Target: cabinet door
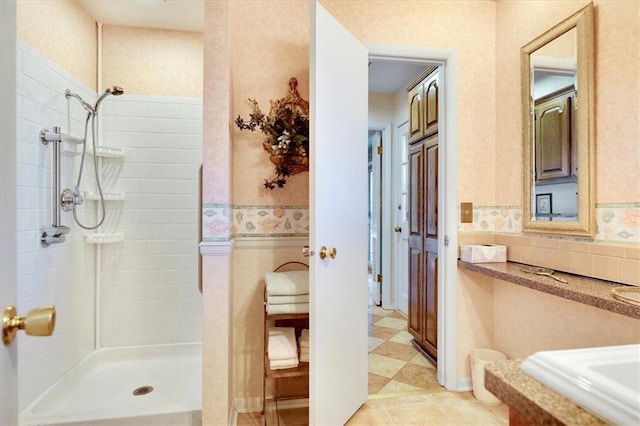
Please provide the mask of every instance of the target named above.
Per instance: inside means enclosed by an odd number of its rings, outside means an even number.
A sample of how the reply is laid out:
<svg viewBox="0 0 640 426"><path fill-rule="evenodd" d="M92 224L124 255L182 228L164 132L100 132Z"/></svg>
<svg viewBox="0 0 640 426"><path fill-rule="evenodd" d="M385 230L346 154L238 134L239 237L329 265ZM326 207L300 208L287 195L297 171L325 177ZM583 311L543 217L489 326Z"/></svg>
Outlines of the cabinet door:
<svg viewBox="0 0 640 426"><path fill-rule="evenodd" d="M424 321L422 346L433 360L437 360L437 343L438 293L437 289L438 277L438 153L438 139L436 135L425 142L425 158L426 162L425 179L426 198L425 215L424 252L425 262L424 303Z"/></svg>
<svg viewBox="0 0 640 426"><path fill-rule="evenodd" d="M572 96L564 94L539 103L535 106L535 139L536 179L540 180L567 177L571 175L572 108Z"/></svg>
<svg viewBox="0 0 640 426"><path fill-rule="evenodd" d="M423 90L423 85L421 84L411 90L408 95L409 105L409 142L414 142L421 139L424 135L424 113Z"/></svg>
<svg viewBox="0 0 640 426"><path fill-rule="evenodd" d="M425 99L424 104L425 116L424 135L428 136L438 132L438 73L432 73L424 84L424 97Z"/></svg>
<svg viewBox="0 0 640 426"><path fill-rule="evenodd" d="M424 278L423 269L424 265L423 248L423 235L424 223L423 204L424 194L424 165L423 144L418 144L410 147L409 158L409 198L410 202L409 217L409 270L408 309L409 313L408 324L408 331L418 342L422 342L423 330L423 286Z"/></svg>

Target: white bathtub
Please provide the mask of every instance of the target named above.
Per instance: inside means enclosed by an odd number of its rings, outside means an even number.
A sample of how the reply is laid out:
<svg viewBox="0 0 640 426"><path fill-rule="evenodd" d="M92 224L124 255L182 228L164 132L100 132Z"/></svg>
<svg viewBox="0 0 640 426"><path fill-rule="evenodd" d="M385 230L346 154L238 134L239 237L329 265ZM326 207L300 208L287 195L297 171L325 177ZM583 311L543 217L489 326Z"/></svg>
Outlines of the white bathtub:
<svg viewBox="0 0 640 426"><path fill-rule="evenodd" d="M202 361L201 343L101 349L93 352L20 414L20 426L61 424L114 426L171 425L201 425L201 394ZM133 396L134 390L145 386L154 387L151 392L143 395Z"/></svg>

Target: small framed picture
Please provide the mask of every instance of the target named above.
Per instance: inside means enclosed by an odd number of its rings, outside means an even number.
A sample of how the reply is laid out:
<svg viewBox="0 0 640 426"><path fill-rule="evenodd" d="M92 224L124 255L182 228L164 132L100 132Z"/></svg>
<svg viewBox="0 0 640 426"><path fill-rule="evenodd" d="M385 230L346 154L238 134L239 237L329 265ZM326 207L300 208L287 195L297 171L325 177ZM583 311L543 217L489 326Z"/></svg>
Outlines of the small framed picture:
<svg viewBox="0 0 640 426"><path fill-rule="evenodd" d="M552 214L552 193L546 193L544 194L536 194L536 214L539 215Z"/></svg>

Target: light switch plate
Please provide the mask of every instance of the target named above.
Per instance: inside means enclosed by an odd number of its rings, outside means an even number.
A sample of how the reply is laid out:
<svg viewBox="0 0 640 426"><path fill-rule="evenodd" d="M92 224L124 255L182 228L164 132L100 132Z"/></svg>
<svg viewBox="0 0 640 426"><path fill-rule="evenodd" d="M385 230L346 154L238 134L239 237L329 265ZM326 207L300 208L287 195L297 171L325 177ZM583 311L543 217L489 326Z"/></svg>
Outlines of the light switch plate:
<svg viewBox="0 0 640 426"><path fill-rule="evenodd" d="M473 203L469 202L463 202L462 201L460 210L461 212L461 223L472 223L473 221Z"/></svg>

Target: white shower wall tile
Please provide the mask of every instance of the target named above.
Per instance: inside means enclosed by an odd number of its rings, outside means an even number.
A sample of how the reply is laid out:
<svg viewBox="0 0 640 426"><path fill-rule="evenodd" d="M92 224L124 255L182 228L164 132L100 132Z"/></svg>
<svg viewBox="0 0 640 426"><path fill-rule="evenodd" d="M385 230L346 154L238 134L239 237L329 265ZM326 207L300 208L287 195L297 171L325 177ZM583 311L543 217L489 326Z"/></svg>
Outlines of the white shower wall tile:
<svg viewBox="0 0 640 426"><path fill-rule="evenodd" d="M201 296L197 290L198 244L198 172L202 159L202 100L160 97L130 96L126 95L105 102L103 125L104 145L119 147L125 149L125 158L114 182L126 196L122 205L117 230L125 234L125 240L108 253L103 250L103 265L107 263L102 276L102 312L107 317L102 323L102 345L106 347L136 344L163 344L201 341ZM118 324L132 324L127 327L119 327Z"/></svg>
<svg viewBox="0 0 640 426"><path fill-rule="evenodd" d="M91 98L91 91L61 68L24 43L17 41L18 66L17 105L17 267L18 271L17 294L17 308L21 315L38 306L54 304L57 311L57 322L54 335L48 338L36 338L22 334L18 337L19 365L19 410L23 409L91 351L94 344L94 293L93 278L95 262L90 250L86 250L82 237L82 230L73 224L70 214L62 214L62 223L71 227L66 243L45 248L40 247L40 228L51 225L52 186L51 169L52 148L41 144L39 137L40 129L58 126L67 133L69 125L63 100L65 87ZM62 185L68 185L77 171L73 158L62 156Z"/></svg>

